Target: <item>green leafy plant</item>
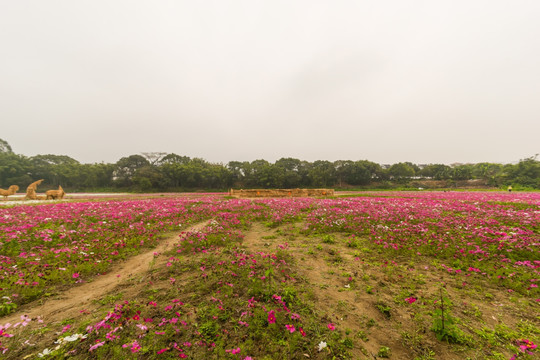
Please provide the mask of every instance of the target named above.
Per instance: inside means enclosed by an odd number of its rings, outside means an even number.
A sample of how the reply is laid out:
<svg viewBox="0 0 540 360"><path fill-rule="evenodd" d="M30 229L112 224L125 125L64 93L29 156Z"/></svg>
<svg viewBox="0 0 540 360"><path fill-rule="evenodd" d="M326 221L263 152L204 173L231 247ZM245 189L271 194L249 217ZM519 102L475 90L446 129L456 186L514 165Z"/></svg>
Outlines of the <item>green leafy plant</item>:
<svg viewBox="0 0 540 360"><path fill-rule="evenodd" d="M432 314L433 318L433 324L431 330L435 332L436 336L439 341L445 341L452 343L462 344L467 342L466 337L462 330L459 329L457 325L457 319L451 315L450 311L452 304L449 298L443 295L443 289L441 286L440 291L440 298L439 305Z"/></svg>
<svg viewBox="0 0 540 360"><path fill-rule="evenodd" d="M14 303L8 298L2 303L0 303L0 316L8 315L9 314L15 311L17 307L18 306Z"/></svg>
<svg viewBox="0 0 540 360"><path fill-rule="evenodd" d="M377 356L383 358L389 358L391 355L391 350L389 347L385 346L381 346L378 351Z"/></svg>
<svg viewBox="0 0 540 360"><path fill-rule="evenodd" d="M382 302L379 302L375 305L379 311L387 318L390 318L391 316L391 309L389 306Z"/></svg>

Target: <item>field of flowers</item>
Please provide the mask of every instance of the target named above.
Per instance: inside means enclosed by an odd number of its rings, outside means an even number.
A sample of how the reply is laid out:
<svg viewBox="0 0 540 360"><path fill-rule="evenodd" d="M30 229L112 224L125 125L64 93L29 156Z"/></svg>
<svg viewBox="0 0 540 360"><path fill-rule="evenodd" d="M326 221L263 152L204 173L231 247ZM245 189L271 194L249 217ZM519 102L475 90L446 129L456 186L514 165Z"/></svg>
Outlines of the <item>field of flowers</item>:
<svg viewBox="0 0 540 360"><path fill-rule="evenodd" d="M540 193L385 192L327 199L227 199L222 196L180 197L168 196L146 199L65 202L0 208L0 316L18 321L0 321L0 353L7 358L99 358L283 359L364 359L381 358L412 359L534 359L540 339ZM93 279L133 256L149 251L171 234L177 237L176 246L150 266L142 288L128 282L112 293L101 294L91 310L80 308L80 315L53 322L46 317L28 318L24 311L75 286L91 288ZM189 231L191 224L206 224L201 230Z"/></svg>

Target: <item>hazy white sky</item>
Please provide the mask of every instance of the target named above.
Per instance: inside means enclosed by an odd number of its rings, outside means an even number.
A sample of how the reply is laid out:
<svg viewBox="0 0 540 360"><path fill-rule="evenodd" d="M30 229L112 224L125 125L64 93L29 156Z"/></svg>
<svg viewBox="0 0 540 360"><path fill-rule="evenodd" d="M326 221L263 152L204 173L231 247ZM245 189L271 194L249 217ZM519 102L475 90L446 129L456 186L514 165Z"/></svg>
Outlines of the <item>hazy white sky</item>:
<svg viewBox="0 0 540 360"><path fill-rule="evenodd" d="M85 163L118 161L122 156L157 151L202 158L212 162L264 159L272 162L284 156L308 160L369 160L381 163L513 162L540 152L540 0L375 1L257 0L182 1L102 0L2 1L0 16L0 138L9 142L15 153L31 156L38 154L67 155Z"/></svg>

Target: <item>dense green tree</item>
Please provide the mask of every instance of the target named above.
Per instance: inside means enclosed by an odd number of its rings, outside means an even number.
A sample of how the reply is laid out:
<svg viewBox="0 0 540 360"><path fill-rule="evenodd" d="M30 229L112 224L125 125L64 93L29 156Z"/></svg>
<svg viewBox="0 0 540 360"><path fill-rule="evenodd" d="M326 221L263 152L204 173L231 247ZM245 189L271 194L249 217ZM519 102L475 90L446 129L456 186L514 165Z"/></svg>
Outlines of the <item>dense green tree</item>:
<svg viewBox="0 0 540 360"><path fill-rule="evenodd" d="M383 169L381 165L367 160L361 160L356 162L360 164L365 168L368 169L371 175L371 179L370 181L382 180L386 180L388 177L387 172Z"/></svg>
<svg viewBox="0 0 540 360"><path fill-rule="evenodd" d="M84 164L83 166L88 169L88 172L92 174L92 183L88 182L88 186L84 189L102 189L107 188L112 186L113 175L115 168L115 164L97 163L92 164Z"/></svg>
<svg viewBox="0 0 540 360"><path fill-rule="evenodd" d="M427 178L431 178L435 180L446 180L451 178L452 174L452 169L450 166L442 164L429 164L420 171L420 175Z"/></svg>
<svg viewBox="0 0 540 360"><path fill-rule="evenodd" d="M232 184L232 175L230 171L224 166L220 164L209 164L206 168L205 184L204 187L210 189L220 189L229 188Z"/></svg>
<svg viewBox="0 0 540 360"><path fill-rule="evenodd" d="M455 180L469 180L473 178L473 166L468 164L463 164L465 165L459 165L452 168L452 179Z"/></svg>
<svg viewBox="0 0 540 360"><path fill-rule="evenodd" d="M400 162L400 163L393 164L388 170L388 172L392 179L399 182L405 182L409 180L411 178L415 176L415 171L414 167L410 166L409 163Z"/></svg>
<svg viewBox="0 0 540 360"><path fill-rule="evenodd" d="M302 175L300 171L302 167L302 161L298 159L292 158L281 158L275 162L274 167L276 183L277 187L286 188L297 188L301 186L302 182Z"/></svg>
<svg viewBox="0 0 540 360"><path fill-rule="evenodd" d="M176 189L181 186L181 177L182 173L183 165L179 163L165 163L160 167L163 178L164 183L166 188L172 189Z"/></svg>
<svg viewBox="0 0 540 360"><path fill-rule="evenodd" d="M162 180L163 178L160 169L154 166L150 165L146 165L136 169L135 173L132 179L137 188L144 191L148 191L154 189L158 189L162 187Z"/></svg>
<svg viewBox="0 0 540 360"><path fill-rule="evenodd" d="M133 185L133 179L138 169L151 165L147 159L140 155L132 155L130 156L121 158L116 164L116 168L113 174L113 179L117 186L124 187L128 187Z"/></svg>
<svg viewBox="0 0 540 360"><path fill-rule="evenodd" d="M227 164L227 168L230 174L231 178L232 185L241 188L245 186L245 176L246 172L249 167L249 162L232 161Z"/></svg>
<svg viewBox="0 0 540 360"><path fill-rule="evenodd" d="M419 166L410 162L405 162L402 164L405 164L409 166L409 167L413 169L414 173L413 177L414 176L419 175L419 174L421 170Z"/></svg>
<svg viewBox="0 0 540 360"><path fill-rule="evenodd" d="M536 160L536 156L520 160L518 164L505 166L503 169L503 175L504 183L508 185L514 184L518 184L523 186L535 188L540 188L540 161Z"/></svg>
<svg viewBox="0 0 540 360"><path fill-rule="evenodd" d="M0 139L0 153L13 153L11 146L9 144L6 140Z"/></svg>
<svg viewBox="0 0 540 360"><path fill-rule="evenodd" d="M350 185L366 185L370 183L372 178L372 174L370 170L363 161L335 161L334 165L336 169L337 184L341 186L343 185L343 182Z"/></svg>
<svg viewBox="0 0 540 360"><path fill-rule="evenodd" d="M186 156L182 156L172 153L170 153L163 157L160 161L160 165L167 164L185 164L190 163L188 162L192 160L190 158Z"/></svg>
<svg viewBox="0 0 540 360"><path fill-rule="evenodd" d="M502 171L503 167L501 164L484 162L482 163L474 164L472 171L473 177L477 179L482 179L486 181L489 185L493 186L497 186L498 178L502 175Z"/></svg>
<svg viewBox="0 0 540 360"><path fill-rule="evenodd" d="M22 189L33 181L30 175L33 168L32 164L29 159L21 155L19 155L9 152L0 152L0 187L5 188L9 187L11 185L17 185Z"/></svg>
<svg viewBox="0 0 540 360"><path fill-rule="evenodd" d="M350 172L351 167L354 161L350 160L338 160L334 162L335 173L336 177L336 184L341 187L349 183L346 180Z"/></svg>
<svg viewBox="0 0 540 360"><path fill-rule="evenodd" d="M334 164L328 161L322 160L316 160L312 165L310 170L309 175L311 181L311 185L317 187L324 187L333 186L337 183L336 170Z"/></svg>
<svg viewBox="0 0 540 360"><path fill-rule="evenodd" d="M65 155L59 155L48 154L44 155L37 155L30 158L32 165L32 170L30 174L32 178L32 182L38 179L45 179L42 185L44 189L56 188L58 185L62 185L62 180L66 179L61 175L71 167L75 167L80 164L77 160Z"/></svg>
<svg viewBox="0 0 540 360"><path fill-rule="evenodd" d="M251 187L257 187L266 188L279 187L276 174L275 174L273 169L273 165L266 160L255 160L250 163L250 172L249 176L246 176L248 184L247 185Z"/></svg>
<svg viewBox="0 0 540 360"><path fill-rule="evenodd" d="M225 189L231 186L242 188L278 188L352 186L365 186L372 183L390 180L402 184L406 183L417 176L439 180L451 180L484 179L489 185L496 186L513 184L536 188L540 188L540 162L534 157L523 159L517 164L509 164L485 163L460 165L453 167L442 164L430 164L420 170L418 166L409 162L396 163L386 170L379 164L365 160L358 161L340 160L333 162L322 160L312 162L304 161L294 158L282 158L272 164L262 159L251 161L231 161L227 165L210 163L203 159L164 153L147 153L121 158L116 164L82 164L67 155L39 155L29 158L13 153L8 143L0 138L0 186L5 188L14 184L23 189L32 182L43 177L45 181L40 190L44 190L62 185L68 191L104 189L113 187L126 190L156 191L204 189Z"/></svg>

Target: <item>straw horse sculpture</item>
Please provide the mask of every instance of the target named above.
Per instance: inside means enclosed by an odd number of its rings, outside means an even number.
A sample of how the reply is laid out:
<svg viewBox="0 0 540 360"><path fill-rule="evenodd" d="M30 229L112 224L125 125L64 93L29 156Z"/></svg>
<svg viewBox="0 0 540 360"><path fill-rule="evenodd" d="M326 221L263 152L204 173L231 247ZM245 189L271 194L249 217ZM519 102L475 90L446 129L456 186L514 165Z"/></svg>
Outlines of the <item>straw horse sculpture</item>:
<svg viewBox="0 0 540 360"><path fill-rule="evenodd" d="M8 196L11 195L15 194L19 189L19 186L15 185L11 185L7 190L1 189L0 190L0 195L4 196L4 200L7 200Z"/></svg>
<svg viewBox="0 0 540 360"><path fill-rule="evenodd" d="M26 195L25 199L28 199L37 200L38 198L36 194L37 187L42 181L43 183L44 179L40 179L40 180L34 182L27 187Z"/></svg>
<svg viewBox="0 0 540 360"><path fill-rule="evenodd" d="M49 190L45 192L46 198L47 200L51 199L63 199L65 193L62 187L60 185L58 190Z"/></svg>

